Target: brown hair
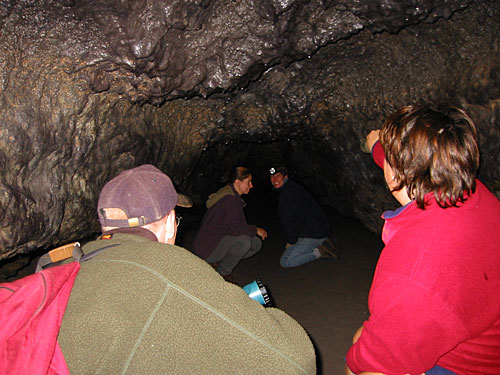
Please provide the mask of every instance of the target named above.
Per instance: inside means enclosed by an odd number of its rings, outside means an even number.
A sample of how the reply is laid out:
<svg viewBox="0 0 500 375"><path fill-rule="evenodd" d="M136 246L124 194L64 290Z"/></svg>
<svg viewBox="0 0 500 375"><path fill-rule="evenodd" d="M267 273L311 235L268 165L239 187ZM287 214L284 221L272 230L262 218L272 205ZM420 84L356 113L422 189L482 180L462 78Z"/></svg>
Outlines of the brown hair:
<svg viewBox="0 0 500 375"><path fill-rule="evenodd" d="M474 123L464 111L455 107L443 107L438 110L434 110L427 106L407 106L398 110L385 121L380 132L380 141L385 153L387 161L393 170L396 186L393 191L397 191L406 186L409 197L415 200L418 207L425 209L424 195L432 191L438 203L443 208L457 206L457 202L464 202L467 195L475 191L476 185L475 177L479 164L479 152L477 142L477 133Z"/></svg>
<svg viewBox="0 0 500 375"><path fill-rule="evenodd" d="M240 166L236 166L231 169L229 176L229 182L234 184L235 180L243 180L249 176L251 175L251 171L248 168Z"/></svg>

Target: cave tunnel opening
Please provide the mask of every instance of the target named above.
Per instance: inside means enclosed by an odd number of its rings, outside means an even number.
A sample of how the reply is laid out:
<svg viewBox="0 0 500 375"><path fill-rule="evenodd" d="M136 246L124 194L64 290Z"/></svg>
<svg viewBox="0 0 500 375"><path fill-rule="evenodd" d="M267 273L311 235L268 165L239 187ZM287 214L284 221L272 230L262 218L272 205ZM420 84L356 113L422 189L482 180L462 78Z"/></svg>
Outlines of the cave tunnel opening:
<svg viewBox="0 0 500 375"><path fill-rule="evenodd" d="M333 192L337 193L338 186L343 184L337 177L339 173L336 169L340 162L333 151L331 145L323 140L307 139L303 140L285 139L283 140L231 142L214 144L203 152L191 174L184 179L178 186L181 193L187 192L191 197L195 205L203 205L208 195L227 183L228 173L231 167L241 165L251 169L254 187L248 196L259 196L267 193L271 190L269 168L281 164L287 168L289 177L308 189L321 204L331 205L327 197Z"/></svg>
<svg viewBox="0 0 500 375"><path fill-rule="evenodd" d="M349 199L344 198L345 194L349 194L351 187L345 192L345 186L336 167L341 164L328 140L312 138L306 139L294 139L286 138L276 140L227 142L217 143L203 151L193 171L178 187L178 191L189 196L193 202L193 208L177 208L178 213L183 217L182 224L179 228L177 244L190 249L192 240L200 226L203 215L206 211L205 203L209 195L228 183L228 173L232 166L243 165L252 171L253 188L250 193L242 197L248 205L245 210L250 224L258 224L262 217L277 221L269 224L279 228L277 213L278 195L271 187L269 169L280 164L287 168L289 178L306 188L324 209L332 215L354 219L349 213Z"/></svg>

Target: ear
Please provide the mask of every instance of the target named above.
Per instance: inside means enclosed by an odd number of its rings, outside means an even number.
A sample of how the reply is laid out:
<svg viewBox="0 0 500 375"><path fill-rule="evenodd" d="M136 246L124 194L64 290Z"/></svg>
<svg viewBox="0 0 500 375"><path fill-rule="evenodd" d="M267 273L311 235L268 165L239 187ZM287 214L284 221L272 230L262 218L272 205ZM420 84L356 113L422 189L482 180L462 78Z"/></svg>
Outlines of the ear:
<svg viewBox="0 0 500 375"><path fill-rule="evenodd" d="M166 219L165 230L165 237L166 243L170 244L174 244L175 242L176 235L177 231L176 219L175 210L173 210L167 215Z"/></svg>
<svg viewBox="0 0 500 375"><path fill-rule="evenodd" d="M241 194L241 188L240 190L241 181L237 179L233 182L233 186L236 191L240 196Z"/></svg>

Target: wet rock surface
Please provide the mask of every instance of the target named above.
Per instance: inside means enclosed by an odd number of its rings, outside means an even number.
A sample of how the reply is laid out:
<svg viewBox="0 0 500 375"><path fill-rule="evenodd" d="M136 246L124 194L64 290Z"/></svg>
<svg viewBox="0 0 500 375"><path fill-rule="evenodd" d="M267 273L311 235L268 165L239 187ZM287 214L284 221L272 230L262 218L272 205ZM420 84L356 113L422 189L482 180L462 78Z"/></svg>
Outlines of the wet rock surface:
<svg viewBox="0 0 500 375"><path fill-rule="evenodd" d="M494 0L406 1L239 1L225 0L172 1L136 0L108 1L68 0L16 1L0 2L0 261L12 258L17 254L32 253L93 235L100 230L95 209L99 192L104 183L124 169L150 162L169 174L180 191L191 196L198 206L222 183L222 177L231 165L240 161L253 169L255 182L264 188L268 183L266 170L279 159L288 165L291 176L309 188L322 203L361 221L365 227L377 233L381 228L380 213L397 205L387 192L380 172L360 149L360 142L369 130L379 127L384 118L399 106L419 101L450 102L464 107L475 120L480 132L481 162L480 179L500 197L499 139L500 56L499 52L500 8Z"/></svg>

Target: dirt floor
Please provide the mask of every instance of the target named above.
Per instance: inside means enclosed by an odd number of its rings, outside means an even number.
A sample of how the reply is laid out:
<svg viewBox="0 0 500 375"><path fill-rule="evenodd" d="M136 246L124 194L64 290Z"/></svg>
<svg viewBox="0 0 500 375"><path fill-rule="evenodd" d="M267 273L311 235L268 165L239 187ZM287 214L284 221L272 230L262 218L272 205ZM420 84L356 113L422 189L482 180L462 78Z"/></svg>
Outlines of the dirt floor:
<svg viewBox="0 0 500 375"><path fill-rule="evenodd" d="M275 204L276 196L271 191L269 194L249 201L246 211L248 222L264 228L269 233L261 251L253 257L242 261L235 269L233 275L236 282L243 286L259 277L267 288L275 306L283 310L296 319L308 332L316 348L318 364L318 375L343 375L344 357L350 345L353 334L368 316L367 297L376 263L383 245L379 236L363 228L359 221L341 216L333 210L324 209L330 220L334 235L340 247L340 256L338 260L319 260L294 268L282 268L278 262L285 247L286 241L275 212ZM179 242L189 250L198 223L185 223L184 231L180 233Z"/></svg>

